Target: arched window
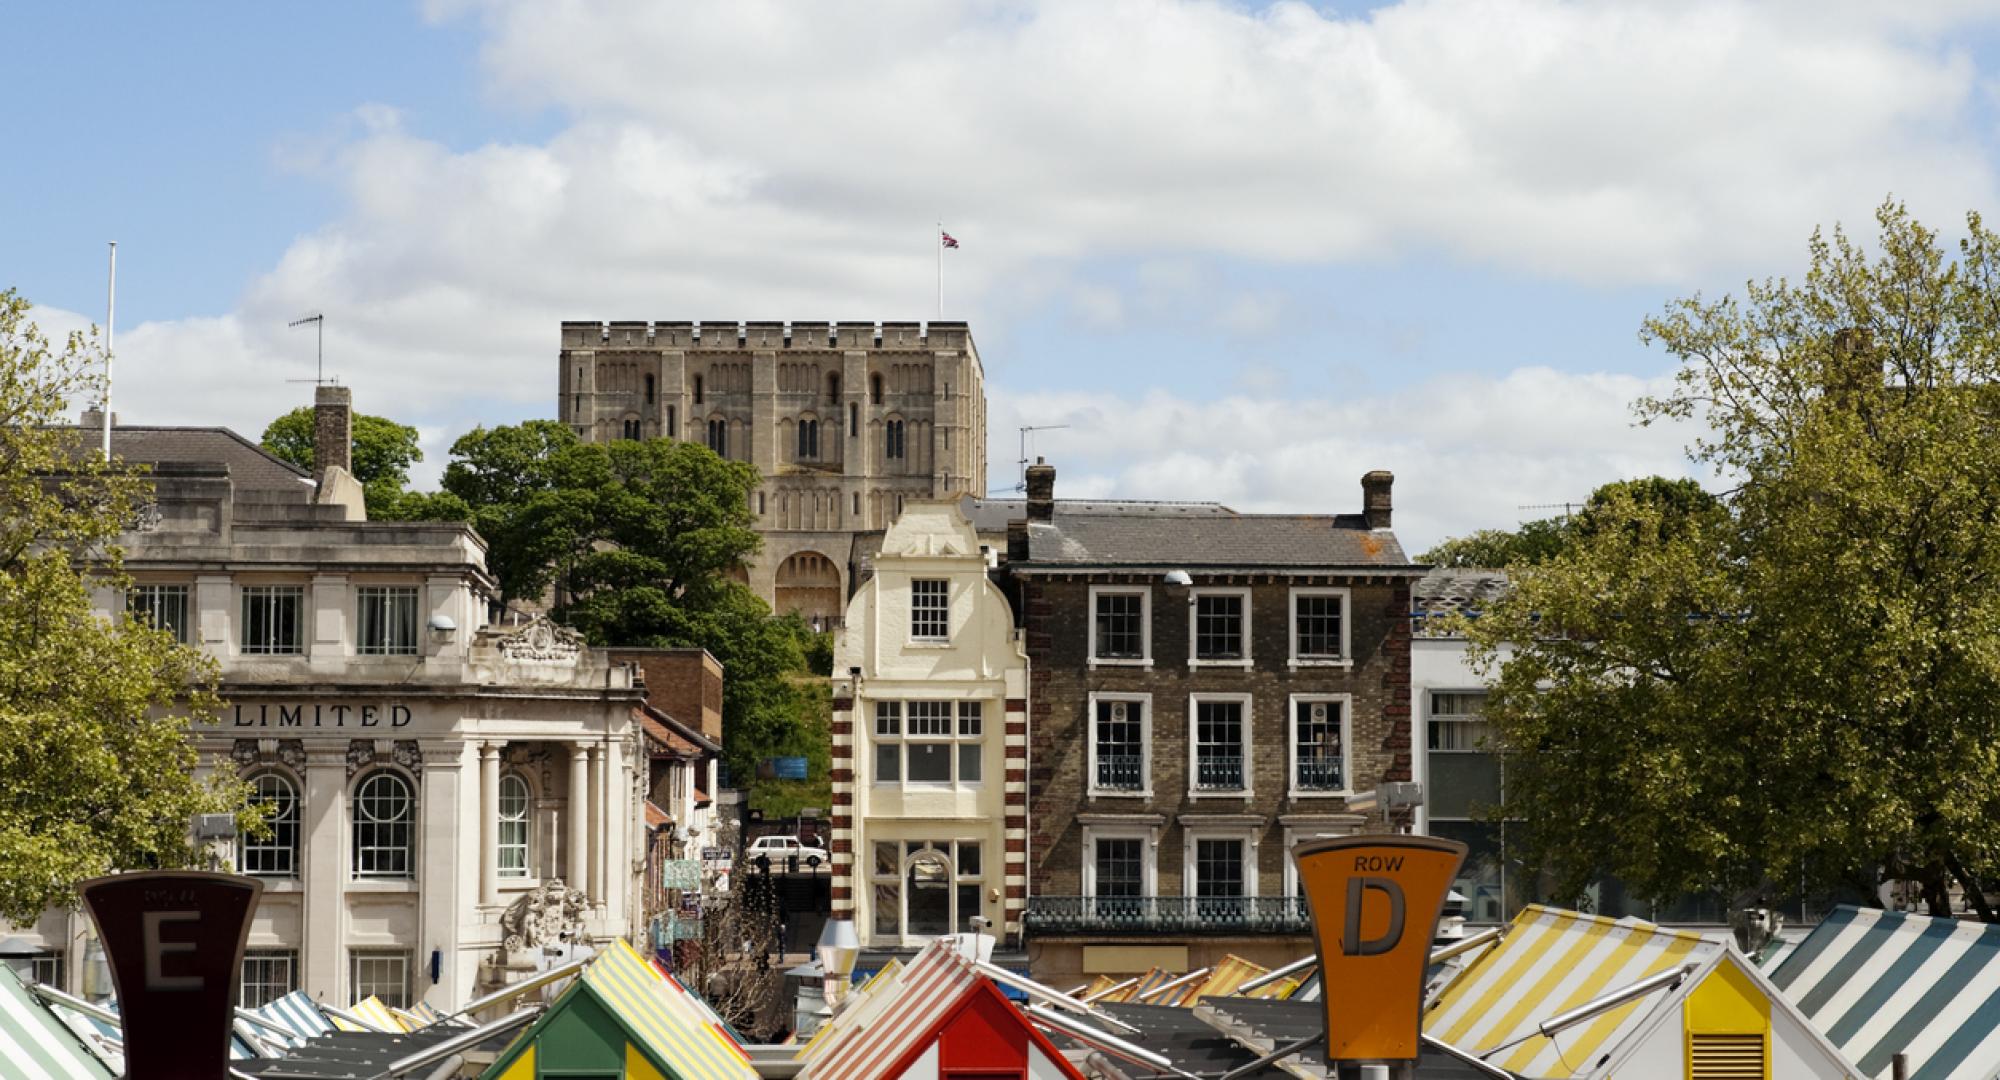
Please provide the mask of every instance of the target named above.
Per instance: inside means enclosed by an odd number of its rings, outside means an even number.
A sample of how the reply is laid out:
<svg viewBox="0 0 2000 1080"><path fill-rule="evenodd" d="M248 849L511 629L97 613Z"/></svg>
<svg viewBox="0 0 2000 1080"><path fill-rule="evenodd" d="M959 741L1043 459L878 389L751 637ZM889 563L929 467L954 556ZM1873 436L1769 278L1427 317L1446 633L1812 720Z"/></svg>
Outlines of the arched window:
<svg viewBox="0 0 2000 1080"><path fill-rule="evenodd" d="M501 778L498 794L497 848L496 855L499 876L506 878L523 878L529 876L530 793L526 781L518 774L509 773Z"/></svg>
<svg viewBox="0 0 2000 1080"><path fill-rule="evenodd" d="M932 937L950 933L952 929L952 870L950 860L940 852L927 850L916 854L908 860L906 872L906 914L905 935Z"/></svg>
<svg viewBox="0 0 2000 1080"><path fill-rule="evenodd" d="M629 418L623 421L623 438L627 440L637 440L641 438L641 421L635 418Z"/></svg>
<svg viewBox="0 0 2000 1080"><path fill-rule="evenodd" d="M676 406L669 404L666 411L667 423L667 438L678 438L677 427L677 411Z"/></svg>
<svg viewBox="0 0 2000 1080"><path fill-rule="evenodd" d="M901 420L890 420L884 426L885 442L884 451L886 459L897 460L905 457L905 423Z"/></svg>
<svg viewBox="0 0 2000 1080"><path fill-rule="evenodd" d="M707 421L707 446L720 457L728 458L727 435L727 422L719 417Z"/></svg>
<svg viewBox="0 0 2000 1080"><path fill-rule="evenodd" d="M883 378L878 372L870 376L870 392L871 404L881 405L883 401Z"/></svg>
<svg viewBox="0 0 2000 1080"><path fill-rule="evenodd" d="M357 878L409 878L413 876L412 842L415 817L415 800L409 783L399 773L379 769L365 776L354 788L352 803L353 838L352 853L352 875Z"/></svg>
<svg viewBox="0 0 2000 1080"><path fill-rule="evenodd" d="M275 772L265 772L252 779L252 801L266 809L270 833L266 838L244 837L239 847L238 865L241 873L254 876L288 878L297 876L300 813L296 787L287 776Z"/></svg>
<svg viewBox="0 0 2000 1080"><path fill-rule="evenodd" d="M837 405L840 395L840 375L837 371L828 374L828 401Z"/></svg>
<svg viewBox="0 0 2000 1080"><path fill-rule="evenodd" d="M694 376L693 387L693 400L695 404L701 404L704 400L703 392L704 388L703 376L699 375Z"/></svg>
<svg viewBox="0 0 2000 1080"><path fill-rule="evenodd" d="M644 400L646 404L653 404L655 400L655 376L647 373L644 377Z"/></svg>
<svg viewBox="0 0 2000 1080"><path fill-rule="evenodd" d="M817 419L803 418L798 421L796 431L796 459L803 461L817 460L819 456L819 428Z"/></svg>
<svg viewBox="0 0 2000 1080"><path fill-rule="evenodd" d="M858 405L854 403L850 402L849 407L849 425L850 437L856 437L860 432L860 427L858 421Z"/></svg>

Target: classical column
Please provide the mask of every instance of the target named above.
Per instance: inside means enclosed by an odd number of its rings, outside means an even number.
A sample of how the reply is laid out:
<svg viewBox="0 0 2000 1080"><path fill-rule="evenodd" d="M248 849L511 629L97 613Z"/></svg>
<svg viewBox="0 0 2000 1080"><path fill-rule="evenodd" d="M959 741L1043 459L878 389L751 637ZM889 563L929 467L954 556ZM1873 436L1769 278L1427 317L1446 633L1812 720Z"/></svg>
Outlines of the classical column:
<svg viewBox="0 0 2000 1080"><path fill-rule="evenodd" d="M500 746L494 742L480 746L480 835L479 874L481 903L486 906L497 906L500 901L497 868Z"/></svg>
<svg viewBox="0 0 2000 1080"><path fill-rule="evenodd" d="M605 865L609 847L606 841L606 828L604 804L606 783L604 749L600 744L589 747L589 797L590 831L593 842L589 867L590 877L586 888L593 903L601 908L605 903Z"/></svg>
<svg viewBox="0 0 2000 1080"><path fill-rule="evenodd" d="M352 1000L341 996L345 973L346 889L349 880L347 820L347 791L348 769L345 745L309 743L303 780L301 829L303 866L300 882L304 924L300 949L299 987L315 998L339 1002Z"/></svg>
<svg viewBox="0 0 2000 1080"><path fill-rule="evenodd" d="M605 844L602 897L614 926L627 915L624 899L630 883L630 859L627 842L634 816L629 807L630 782L625 773L621 745L615 740L606 746L605 785Z"/></svg>
<svg viewBox="0 0 2000 1080"><path fill-rule="evenodd" d="M570 759L567 814L569 835L567 884L573 889L588 890L587 854L589 819L588 802L587 748L581 743L570 745Z"/></svg>

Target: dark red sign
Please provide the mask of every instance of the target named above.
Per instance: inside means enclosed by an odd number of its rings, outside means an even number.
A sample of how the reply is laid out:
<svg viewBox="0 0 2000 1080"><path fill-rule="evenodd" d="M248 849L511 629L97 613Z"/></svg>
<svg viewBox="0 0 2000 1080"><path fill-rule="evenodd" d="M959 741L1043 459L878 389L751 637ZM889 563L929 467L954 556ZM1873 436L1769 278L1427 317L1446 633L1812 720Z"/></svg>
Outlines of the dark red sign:
<svg viewBox="0 0 2000 1080"><path fill-rule="evenodd" d="M81 895L98 929L114 979L121 1015L127 1080L222 1080L226 1078L233 1011L250 920L263 886L253 878L197 871L152 871L97 878L80 884Z"/></svg>

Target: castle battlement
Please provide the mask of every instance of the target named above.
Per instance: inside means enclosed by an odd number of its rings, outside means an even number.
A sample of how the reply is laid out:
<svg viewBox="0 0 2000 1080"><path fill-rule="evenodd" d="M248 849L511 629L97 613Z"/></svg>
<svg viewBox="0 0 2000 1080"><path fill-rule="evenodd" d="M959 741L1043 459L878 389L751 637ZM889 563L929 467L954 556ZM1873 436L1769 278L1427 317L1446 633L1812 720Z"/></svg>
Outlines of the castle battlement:
<svg viewBox="0 0 2000 1080"><path fill-rule="evenodd" d="M853 350L963 350L970 347L970 331L964 321L882 322L658 321L564 321L561 325L562 349L654 349L714 351Z"/></svg>

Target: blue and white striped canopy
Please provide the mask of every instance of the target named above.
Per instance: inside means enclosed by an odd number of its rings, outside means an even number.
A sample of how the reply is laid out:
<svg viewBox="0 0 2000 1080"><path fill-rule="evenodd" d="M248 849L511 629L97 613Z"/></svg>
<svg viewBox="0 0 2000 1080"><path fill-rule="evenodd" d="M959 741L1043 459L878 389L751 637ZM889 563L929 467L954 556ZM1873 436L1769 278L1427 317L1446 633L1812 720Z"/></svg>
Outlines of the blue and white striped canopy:
<svg viewBox="0 0 2000 1080"><path fill-rule="evenodd" d="M1829 1040L1871 1077L1889 1077L1894 1053L1906 1052L1912 1080L1985 1080L2000 1072L2000 926L1843 906L1838 907L1770 972L1772 981Z"/></svg>

